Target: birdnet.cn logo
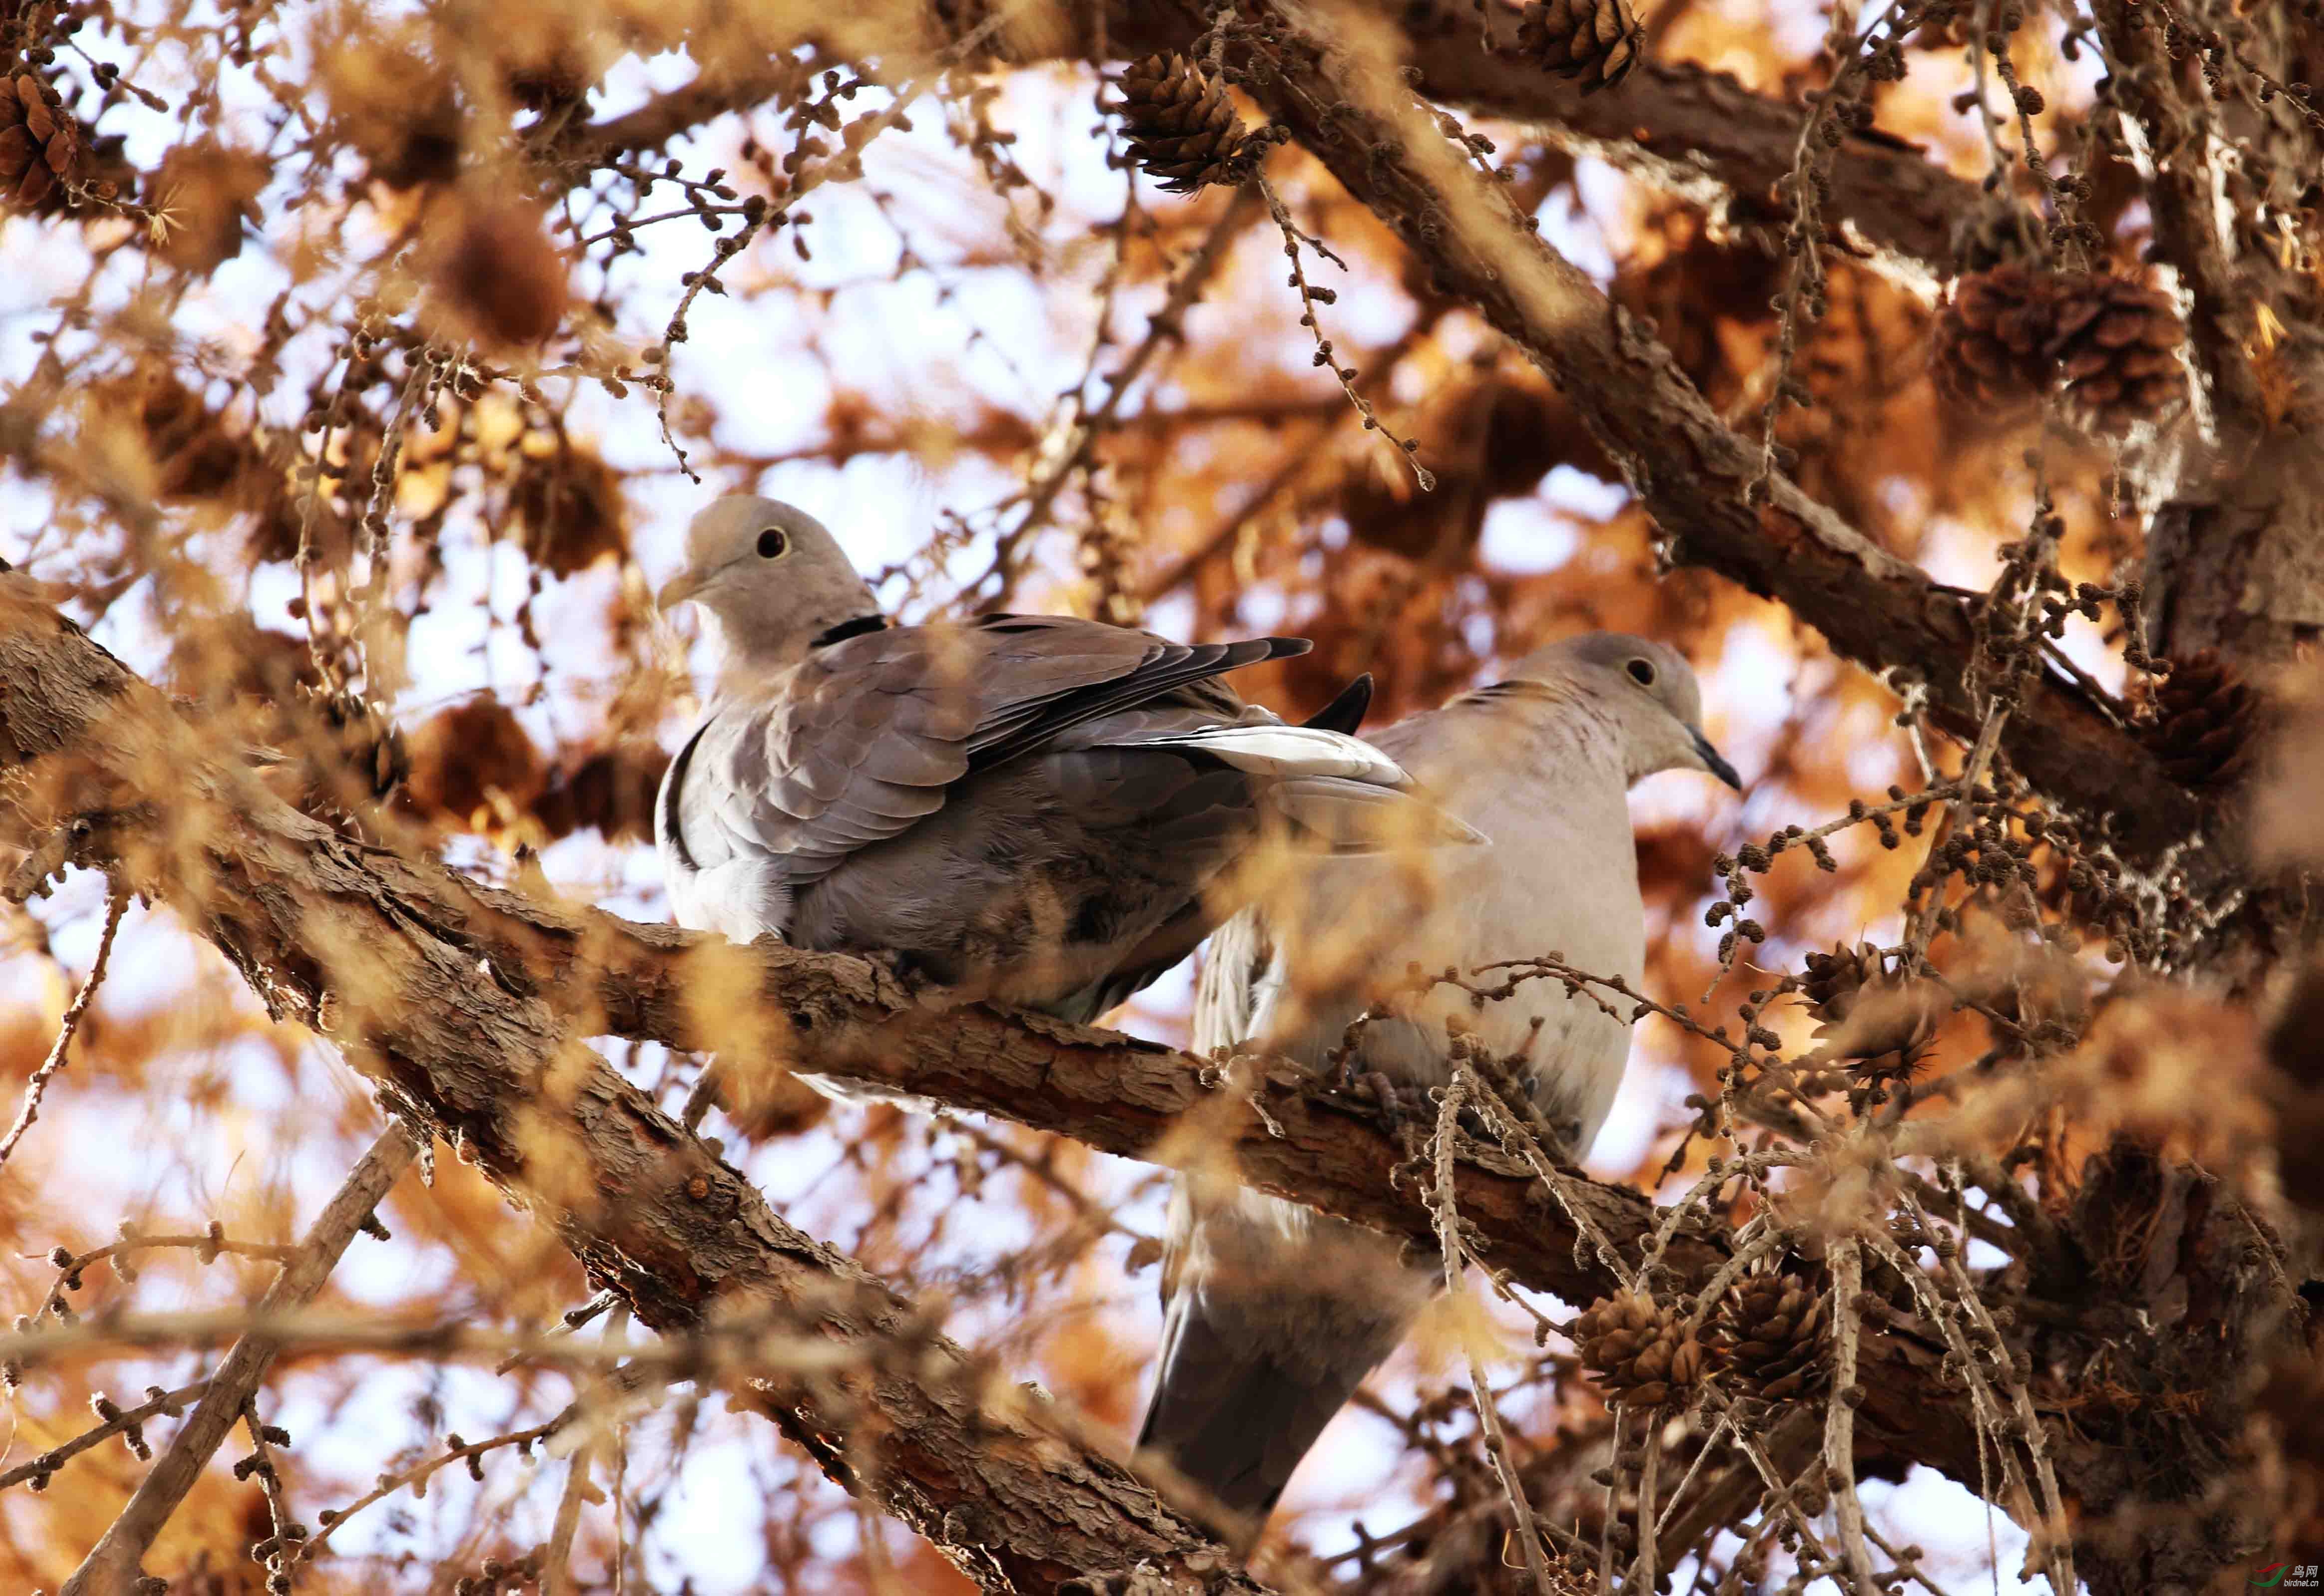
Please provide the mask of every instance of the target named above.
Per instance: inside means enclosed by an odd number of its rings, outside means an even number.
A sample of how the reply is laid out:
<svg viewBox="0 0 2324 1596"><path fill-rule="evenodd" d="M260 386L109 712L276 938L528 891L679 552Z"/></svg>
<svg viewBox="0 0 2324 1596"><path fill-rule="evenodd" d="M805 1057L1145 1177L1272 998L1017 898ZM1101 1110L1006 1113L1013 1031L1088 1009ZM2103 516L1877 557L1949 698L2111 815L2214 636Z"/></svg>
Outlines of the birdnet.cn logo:
<svg viewBox="0 0 2324 1596"><path fill-rule="evenodd" d="M2261 1566L2248 1582L2252 1587L2274 1590L2318 1589L2324 1580L2319 1578L2319 1564L2281 1562Z"/></svg>

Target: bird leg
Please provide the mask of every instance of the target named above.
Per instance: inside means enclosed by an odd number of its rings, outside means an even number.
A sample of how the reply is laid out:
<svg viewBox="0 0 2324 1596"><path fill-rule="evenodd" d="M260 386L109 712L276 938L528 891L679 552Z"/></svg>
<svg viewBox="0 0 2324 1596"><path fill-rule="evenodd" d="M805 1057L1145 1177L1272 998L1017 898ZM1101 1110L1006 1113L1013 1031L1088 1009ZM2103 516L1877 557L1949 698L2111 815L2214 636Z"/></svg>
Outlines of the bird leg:
<svg viewBox="0 0 2324 1596"><path fill-rule="evenodd" d="M1391 1135L1399 1139L1407 1124L1428 1121L1434 1114L1430 1085L1416 1082L1397 1082L1379 1070L1369 1070L1356 1075L1351 1068L1351 1094L1375 1103Z"/></svg>
<svg viewBox="0 0 2324 1596"><path fill-rule="evenodd" d="M918 1004L925 994L943 989L946 983L918 955L907 950L875 948L862 950L856 954L879 968L894 980L905 999Z"/></svg>

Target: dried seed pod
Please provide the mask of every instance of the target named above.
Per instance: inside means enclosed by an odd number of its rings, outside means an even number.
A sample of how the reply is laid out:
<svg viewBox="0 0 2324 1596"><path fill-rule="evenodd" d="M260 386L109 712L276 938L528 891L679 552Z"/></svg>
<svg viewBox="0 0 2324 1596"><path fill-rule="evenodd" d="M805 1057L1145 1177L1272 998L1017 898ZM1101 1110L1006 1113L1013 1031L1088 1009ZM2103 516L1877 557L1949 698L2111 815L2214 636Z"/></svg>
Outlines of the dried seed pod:
<svg viewBox="0 0 2324 1596"><path fill-rule="evenodd" d="M2145 730L2145 739L2172 779L2194 789L2229 783L2247 769L2259 697L2234 666L2209 649L2174 663L2172 670L2154 690L2155 718Z"/></svg>
<svg viewBox="0 0 2324 1596"><path fill-rule="evenodd" d="M528 201L503 201L481 189L472 195L440 244L434 275L443 303L454 312L459 330L488 345L519 346L540 343L558 331L570 300L567 260L547 235L545 214Z"/></svg>
<svg viewBox="0 0 2324 1596"><path fill-rule="evenodd" d="M1800 991L1812 1016L1821 1021L1817 1034L1823 1035L1846 1018L1865 984L1883 980L1884 965L1877 948L1868 941L1853 947L1837 944L1830 953L1811 952L1803 961L1808 974Z"/></svg>
<svg viewBox="0 0 2324 1596"><path fill-rule="evenodd" d="M1795 1275L1771 1268L1745 1277L1721 1302L1712 1340L1732 1380L1741 1390L1773 1401L1812 1395L1826 1379L1826 1353L1829 1343L1826 1296L1810 1282Z"/></svg>
<svg viewBox="0 0 2324 1596"><path fill-rule="evenodd" d="M1581 78L1584 95L1618 84L1633 69L1643 51L1644 29L1624 0L1536 0L1524 8L1518 32L1518 48L1524 55L1559 75Z"/></svg>
<svg viewBox="0 0 2324 1596"><path fill-rule="evenodd" d="M1895 1055L1886 1068L1855 1067L1860 1077L1891 1076L1910 1066L1913 1052L1929 1040L1951 1006L1947 992L1932 981L1906 979L1887 970L1877 949L1867 942L1851 948L1840 944L1831 953L1806 955L1807 979L1802 992L1819 1024L1813 1034L1820 1042L1819 1056L1825 1059L1879 1060Z"/></svg>
<svg viewBox="0 0 2324 1596"><path fill-rule="evenodd" d="M30 72L19 72L10 77L0 77L0 197L28 211L50 197L59 180L69 176L80 154L79 131L70 114L63 109L54 91Z"/></svg>
<svg viewBox="0 0 2324 1596"><path fill-rule="evenodd" d="M2090 273L2070 273L2055 281L2052 328L2044 350L2053 359L2069 403L2092 428L2115 432L2163 413L2184 396L2185 382L2178 353L2185 331L2167 294L2123 278Z"/></svg>
<svg viewBox="0 0 2324 1596"><path fill-rule="evenodd" d="M2013 263L1961 276L1940 318L1932 349L1933 371L1941 392L1957 404L2005 411L2030 406L2048 389L2055 365L2052 342L2057 325L2055 281Z"/></svg>
<svg viewBox="0 0 2324 1596"><path fill-rule="evenodd" d="M1625 1289L1597 1302L1578 1319L1573 1335L1582 1361L1610 1399L1638 1407L1683 1406L1702 1375L1705 1357L1700 1342L1684 1333L1680 1315L1648 1296Z"/></svg>
<svg viewBox="0 0 2324 1596"><path fill-rule="evenodd" d="M1249 139L1224 88L1201 63L1167 51L1135 62L1125 70L1120 86L1122 98L1114 107L1123 117L1132 153L1140 166L1169 193L1190 193L1210 183L1239 181Z"/></svg>
<svg viewBox="0 0 2324 1596"><path fill-rule="evenodd" d="M381 707L358 696L344 691L327 691L301 685L329 733L330 749L337 767L355 783L355 796L374 801L385 800L410 776L410 757L401 732ZM327 791L336 784L333 771L318 770L309 788Z"/></svg>

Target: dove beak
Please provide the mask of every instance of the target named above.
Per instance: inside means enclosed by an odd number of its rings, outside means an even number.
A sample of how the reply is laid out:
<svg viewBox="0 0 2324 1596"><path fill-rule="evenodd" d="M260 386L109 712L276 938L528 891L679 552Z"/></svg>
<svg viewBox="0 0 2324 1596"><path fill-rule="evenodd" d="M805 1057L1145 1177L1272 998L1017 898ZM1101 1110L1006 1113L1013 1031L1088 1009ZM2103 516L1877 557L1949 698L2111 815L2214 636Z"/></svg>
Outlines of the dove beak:
<svg viewBox="0 0 2324 1596"><path fill-rule="evenodd" d="M1739 793L1744 789L1738 772L1715 748L1703 733L1696 730L1693 733L1694 749L1705 770L1713 775Z"/></svg>
<svg viewBox="0 0 2324 1596"><path fill-rule="evenodd" d="M659 589L656 595L656 609L665 615L677 605L691 600L707 585L708 578L701 573L688 569L673 577Z"/></svg>

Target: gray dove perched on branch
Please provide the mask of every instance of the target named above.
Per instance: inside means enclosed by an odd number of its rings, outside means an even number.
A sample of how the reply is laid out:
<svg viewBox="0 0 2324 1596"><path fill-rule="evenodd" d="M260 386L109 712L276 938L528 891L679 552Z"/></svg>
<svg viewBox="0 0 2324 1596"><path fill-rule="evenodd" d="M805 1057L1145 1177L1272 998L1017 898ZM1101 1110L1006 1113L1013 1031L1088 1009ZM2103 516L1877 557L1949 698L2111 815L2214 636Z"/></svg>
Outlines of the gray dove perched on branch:
<svg viewBox="0 0 2324 1596"><path fill-rule="evenodd" d="M1410 979L1454 968L1473 983L1481 966L1556 952L1576 968L1640 982L1646 931L1626 790L1642 777L1678 767L1704 770L1739 789L1738 776L1701 732L1699 685L1684 660L1666 646L1634 637L1595 633L1560 642L1522 660L1512 678L1389 726L1372 739L1451 810L1492 839L1488 845L1411 861L1383 857L1321 860L1221 927L1206 957L1194 1015L1196 1049L1243 1044L1321 1069L1333 1062L1407 1090L1448 1080L1449 1020L1458 1020L1496 1057L1511 1058L1548 1121L1573 1126L1575 1157L1593 1140L1615 1097L1629 1048L1627 1025L1554 980L1523 981L1505 1000L1476 1005L1468 991ZM1157 1379L1139 1439L1238 1515L1265 1516L1316 1436L1444 1285L1441 1262L1403 1263L1394 1239L1199 1173L1182 1177L1173 1199L1162 1282L1166 1309Z"/></svg>
<svg viewBox="0 0 2324 1596"><path fill-rule="evenodd" d="M1087 1022L1185 957L1232 904L1214 901L1225 873L1265 835L1354 849L1374 846L1383 808L1442 841L1481 840L1419 798L1392 757L1324 724L1292 727L1213 679L1228 671L1306 650L1296 638L1196 645L1074 617L994 614L955 625L894 626L826 528L792 505L730 496L701 511L688 529L687 567L658 596L662 609L692 600L715 618L723 660L711 710L669 765L656 802L656 834L677 920L743 941L771 933L797 947L880 956L913 983ZM1359 721L1370 689L1365 678L1317 719Z"/></svg>

